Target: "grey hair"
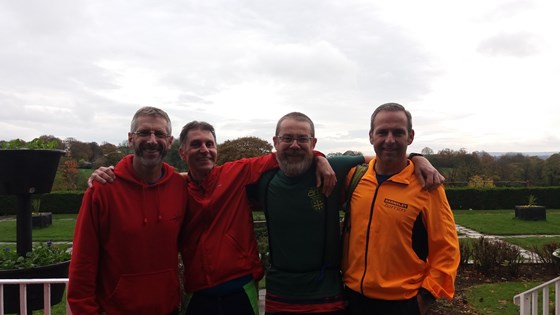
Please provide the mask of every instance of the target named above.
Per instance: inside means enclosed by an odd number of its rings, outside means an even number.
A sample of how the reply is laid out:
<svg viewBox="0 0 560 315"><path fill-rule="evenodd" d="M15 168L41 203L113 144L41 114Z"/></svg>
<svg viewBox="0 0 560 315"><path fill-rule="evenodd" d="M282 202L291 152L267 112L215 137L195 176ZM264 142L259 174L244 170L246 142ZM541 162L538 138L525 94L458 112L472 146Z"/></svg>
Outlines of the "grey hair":
<svg viewBox="0 0 560 315"><path fill-rule="evenodd" d="M315 137L315 130L313 121L306 115L300 112L291 112L287 114L280 118L277 124L275 134L277 136L279 135L280 125L284 120L289 119L293 119L297 121L301 121L309 123L311 128L311 137Z"/></svg>
<svg viewBox="0 0 560 315"><path fill-rule="evenodd" d="M166 120L167 124L167 132L170 136L172 132L172 127L170 119L166 112L158 108L149 106L145 106L137 110L131 121L131 127L130 132L132 133L136 131L137 127L137 119L142 116L149 116L153 117L162 118Z"/></svg>

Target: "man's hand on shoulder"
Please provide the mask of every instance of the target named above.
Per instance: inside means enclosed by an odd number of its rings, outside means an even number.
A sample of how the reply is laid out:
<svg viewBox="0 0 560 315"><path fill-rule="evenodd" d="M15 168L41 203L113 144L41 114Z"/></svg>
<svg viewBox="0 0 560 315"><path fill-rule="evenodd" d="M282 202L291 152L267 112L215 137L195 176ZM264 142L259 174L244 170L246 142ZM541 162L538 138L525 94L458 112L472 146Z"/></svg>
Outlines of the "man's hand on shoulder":
<svg viewBox="0 0 560 315"><path fill-rule="evenodd" d="M322 186L322 193L328 196L332 193L337 181L336 177L336 173L335 173L327 159L323 157L316 156L315 158L317 162L316 175L316 180L318 188Z"/></svg>
<svg viewBox="0 0 560 315"><path fill-rule="evenodd" d="M441 185L445 182L445 177L439 173L439 172L424 156L411 154L411 159L413 162L415 167L414 171L420 182L424 190L428 190L430 191L435 189Z"/></svg>
<svg viewBox="0 0 560 315"><path fill-rule="evenodd" d="M102 166L97 169L92 173L88 179L88 187L92 188L93 184L93 180L94 181L104 184L109 182L109 183L113 182L116 177L113 170L114 170L114 166L104 167Z"/></svg>

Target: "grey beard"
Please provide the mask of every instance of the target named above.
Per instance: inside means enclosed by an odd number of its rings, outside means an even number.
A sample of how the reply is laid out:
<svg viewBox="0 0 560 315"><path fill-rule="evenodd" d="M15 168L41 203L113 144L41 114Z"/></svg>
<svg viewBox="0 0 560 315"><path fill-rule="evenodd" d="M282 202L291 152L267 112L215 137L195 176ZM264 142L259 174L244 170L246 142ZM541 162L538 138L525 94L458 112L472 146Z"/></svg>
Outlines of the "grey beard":
<svg viewBox="0 0 560 315"><path fill-rule="evenodd" d="M145 148L140 147L136 148L135 151L135 155L142 161L145 166L157 166L161 163L162 163L167 153L166 149L159 145L158 144L158 148L160 152L160 156L157 160L152 160L144 159L143 155L144 149Z"/></svg>
<svg viewBox="0 0 560 315"><path fill-rule="evenodd" d="M306 157L302 161L295 163L289 162L285 159L281 158L278 159L279 166L286 176L293 177L301 175L307 171L311 166L313 161L313 157Z"/></svg>

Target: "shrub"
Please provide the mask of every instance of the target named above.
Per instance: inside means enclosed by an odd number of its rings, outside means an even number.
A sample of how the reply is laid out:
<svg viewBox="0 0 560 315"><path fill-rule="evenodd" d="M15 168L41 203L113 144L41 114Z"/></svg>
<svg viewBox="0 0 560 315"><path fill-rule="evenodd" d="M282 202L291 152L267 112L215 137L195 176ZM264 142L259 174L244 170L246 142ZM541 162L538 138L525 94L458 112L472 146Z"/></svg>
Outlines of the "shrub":
<svg viewBox="0 0 560 315"><path fill-rule="evenodd" d="M502 241L489 239L481 236L477 241L473 243L472 253L473 261L476 270L486 275L504 275L505 272L510 276L516 276L519 271L519 266L522 261L521 253L519 248L515 246Z"/></svg>
<svg viewBox="0 0 560 315"><path fill-rule="evenodd" d="M538 257L539 260L542 264L550 267L560 271L560 262L556 259L554 257L553 253L560 248L560 243L553 241L540 246L534 245L530 247L530 251L534 252Z"/></svg>
<svg viewBox="0 0 560 315"><path fill-rule="evenodd" d="M70 260L71 254L64 248L55 246L49 241L44 244L42 243L33 247L32 251L28 252L25 256L19 256L16 251L9 247L6 247L0 251L0 269L19 269L39 267Z"/></svg>
<svg viewBox="0 0 560 315"><path fill-rule="evenodd" d="M254 226L254 230L256 235L258 247L259 254L264 267L268 269L270 266L268 235L267 229L266 222L262 222L256 223L255 221Z"/></svg>
<svg viewBox="0 0 560 315"><path fill-rule="evenodd" d="M472 249L471 240L469 239L459 239L460 259L460 265L467 265L472 257Z"/></svg>

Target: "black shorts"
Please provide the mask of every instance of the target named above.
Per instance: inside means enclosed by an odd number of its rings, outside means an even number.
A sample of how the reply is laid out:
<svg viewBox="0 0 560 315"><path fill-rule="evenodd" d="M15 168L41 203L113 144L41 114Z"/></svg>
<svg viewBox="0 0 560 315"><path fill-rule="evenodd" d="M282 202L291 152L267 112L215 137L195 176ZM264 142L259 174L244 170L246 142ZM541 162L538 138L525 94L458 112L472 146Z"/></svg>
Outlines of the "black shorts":
<svg viewBox="0 0 560 315"><path fill-rule="evenodd" d="M417 298L415 297L405 300L384 300L368 298L361 294L347 288L345 290L348 301L347 314L354 315L419 315L420 313Z"/></svg>
<svg viewBox="0 0 560 315"><path fill-rule="evenodd" d="M254 282L252 280L242 287L226 294L210 294L203 292L197 292L193 293L188 302L186 309L186 315L210 315L254 315L258 314L258 292Z"/></svg>

